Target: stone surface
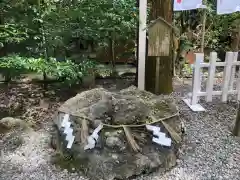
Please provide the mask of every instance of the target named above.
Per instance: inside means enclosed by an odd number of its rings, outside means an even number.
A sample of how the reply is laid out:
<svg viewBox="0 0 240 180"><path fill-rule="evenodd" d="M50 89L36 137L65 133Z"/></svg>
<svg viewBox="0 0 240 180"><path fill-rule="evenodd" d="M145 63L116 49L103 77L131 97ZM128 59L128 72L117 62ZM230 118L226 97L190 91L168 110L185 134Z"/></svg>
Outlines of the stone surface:
<svg viewBox="0 0 240 180"><path fill-rule="evenodd" d="M24 121L23 120L11 117L6 117L0 120L0 151L13 151L19 147L23 142L23 138L22 137L24 133L31 130L31 128L29 124Z"/></svg>
<svg viewBox="0 0 240 180"><path fill-rule="evenodd" d="M149 173L159 169L163 172L176 165L176 155L179 144L173 142L171 147L163 147L152 142L152 133L146 130L144 124L151 122L150 116L153 116L157 119L170 116L177 113L178 109L175 104L173 99L166 96L157 96L145 91L141 91L134 87L130 87L119 92L110 92L102 88L98 88L83 92L68 100L59 108L59 114L55 121L55 127L56 133L53 133L52 142L61 144L61 150L65 156L56 156L54 159L57 164L65 168L71 169L73 168L77 171L81 172L90 179L97 180L125 179L137 176L145 173ZM100 122L109 125L141 125L143 126L130 128L133 136L140 148L137 152L132 149L126 137L124 129L120 126L116 128L104 126L100 134L100 136L94 149L84 151L84 144L81 140L81 121L84 117L88 119L89 136ZM75 137L75 141L71 149L66 149L66 143L64 134L62 129L58 130L57 124L64 113L69 113ZM180 135L181 131L180 117L176 116L165 121ZM170 137L166 130L161 123L152 123L161 127L161 131L166 133L168 138Z"/></svg>
<svg viewBox="0 0 240 180"><path fill-rule="evenodd" d="M11 117L4 117L6 118L2 118L0 121L0 133L3 133L5 131L9 131L15 129L13 130L20 129L24 130L30 128L30 124L29 124L26 122L20 119L15 118Z"/></svg>

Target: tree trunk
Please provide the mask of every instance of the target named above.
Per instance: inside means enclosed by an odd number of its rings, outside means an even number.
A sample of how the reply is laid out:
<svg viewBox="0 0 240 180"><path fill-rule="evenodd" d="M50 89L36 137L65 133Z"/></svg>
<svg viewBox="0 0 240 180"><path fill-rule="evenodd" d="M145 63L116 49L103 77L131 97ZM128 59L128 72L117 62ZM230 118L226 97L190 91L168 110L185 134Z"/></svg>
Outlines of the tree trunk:
<svg viewBox="0 0 240 180"><path fill-rule="evenodd" d="M238 106L237 115L235 123L235 128L234 126L233 134L236 136L240 136L240 105L238 101ZM233 46L232 48L236 53L239 49L240 41L240 24L238 27L238 31L235 36L232 46Z"/></svg>
<svg viewBox="0 0 240 180"><path fill-rule="evenodd" d="M135 83L134 83L137 88L138 86L138 59L139 45L138 47L139 41L139 27L138 29L139 25L139 21L137 21L137 25L136 28L137 26L136 31L136 44L137 42L136 53L135 51L136 55L135 59L136 58L135 60L137 62L135 63L136 67L136 70ZM139 8L139 0L136 0L136 6L138 10Z"/></svg>
<svg viewBox="0 0 240 180"><path fill-rule="evenodd" d="M115 38L113 33L111 33L109 39L109 50L110 58L112 69L112 76L116 76L116 61L115 46Z"/></svg>
<svg viewBox="0 0 240 180"><path fill-rule="evenodd" d="M45 61L48 61L49 60L48 55L47 43L46 40L44 32L43 33L43 39L44 51L44 55ZM43 80L44 84L43 82L43 87L46 91L47 89L47 75L45 71L43 73Z"/></svg>
<svg viewBox="0 0 240 180"><path fill-rule="evenodd" d="M236 136L240 136L240 106L238 103L237 117L236 118L234 130L233 129L233 134Z"/></svg>
<svg viewBox="0 0 240 180"><path fill-rule="evenodd" d="M240 43L240 24L239 24L236 29L236 30L233 31L232 44L232 50L235 52L239 51Z"/></svg>
<svg viewBox="0 0 240 180"><path fill-rule="evenodd" d="M172 92L173 91L172 78L173 78L172 69L173 57L171 53L169 54L171 55L163 57L160 57L160 62L156 64L156 57L148 57L148 59L146 62L146 76L145 74L146 80L146 89L150 91L154 89L155 94L168 94ZM164 18L165 20L171 24L172 24L172 18L173 13L172 0L151 0L151 5L150 20L154 20L160 17ZM153 68L157 69L153 66L157 64L160 66L159 69L159 77L158 75L159 82L159 86L158 88L152 87L157 85L155 83L153 80L156 73L151 73L151 71L155 71L151 68ZM171 44L173 41L172 36L170 36L171 38ZM173 52L171 51L172 46L170 44L170 52ZM158 92L155 92L155 89L158 89Z"/></svg>

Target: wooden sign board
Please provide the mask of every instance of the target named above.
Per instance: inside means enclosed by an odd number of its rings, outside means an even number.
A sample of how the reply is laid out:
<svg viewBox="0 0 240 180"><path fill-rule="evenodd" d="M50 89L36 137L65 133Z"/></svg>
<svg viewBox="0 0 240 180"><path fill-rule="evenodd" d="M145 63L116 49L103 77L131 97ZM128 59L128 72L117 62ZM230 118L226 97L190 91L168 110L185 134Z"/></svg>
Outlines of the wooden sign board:
<svg viewBox="0 0 240 180"><path fill-rule="evenodd" d="M170 52L171 35L172 31L172 30L167 24L160 20L157 20L159 21L155 21L152 25L151 24L148 30L148 56L169 56Z"/></svg>

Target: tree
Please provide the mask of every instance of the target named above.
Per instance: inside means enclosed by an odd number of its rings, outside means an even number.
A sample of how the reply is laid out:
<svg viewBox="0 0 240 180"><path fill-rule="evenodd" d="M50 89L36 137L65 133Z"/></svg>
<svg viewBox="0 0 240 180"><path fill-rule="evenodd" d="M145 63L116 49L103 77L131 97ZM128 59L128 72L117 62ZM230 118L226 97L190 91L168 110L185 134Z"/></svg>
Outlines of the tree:
<svg viewBox="0 0 240 180"><path fill-rule="evenodd" d="M158 93L163 94L168 94L172 92L173 91L172 72L172 55L167 56L169 57L160 57L160 61L159 68L160 71L159 82L160 85ZM171 24L172 24L172 19L173 11L172 4L172 0L151 0L150 3L151 4L150 11L150 20L154 20L158 18L159 17L161 17ZM147 78L146 83L146 89L149 89L149 84L148 84L152 79L151 75L147 74L146 75ZM148 64L151 62L155 61L156 63L156 57L148 57L148 59L146 62L146 66L150 66ZM170 50L169 52L171 52L173 47L169 46ZM151 71L152 70L147 70L148 68L145 70L147 71ZM172 41L172 37L170 41L171 43Z"/></svg>
<svg viewBox="0 0 240 180"><path fill-rule="evenodd" d="M204 44L205 50L210 50L218 52L220 58L224 59L225 52L231 50L232 45L232 41L237 39L233 36L232 29L234 28L236 20L240 18L240 14L236 13L225 15L216 15L216 7L217 5L215 0L211 0L207 2L207 8L206 12L207 16L206 23L205 39ZM181 75L180 73L183 67L186 62L185 55L187 51L191 50L196 52L200 50L201 45L202 31L202 19L201 21L202 11L200 10L192 10L190 11L175 12L174 25L179 29L181 33L179 39L179 47L177 56L176 61L178 72Z"/></svg>
<svg viewBox="0 0 240 180"><path fill-rule="evenodd" d="M20 20L19 22L20 13L22 13L18 11L18 9L21 5L22 4L17 1L10 1L2 0L0 3L0 49L3 48L7 49L6 48L6 45L10 43L19 43L22 41L27 39L28 37L28 29L26 25Z"/></svg>
<svg viewBox="0 0 240 180"><path fill-rule="evenodd" d="M240 107L238 103L237 115L234 128L233 133L235 136L240 136Z"/></svg>
<svg viewBox="0 0 240 180"><path fill-rule="evenodd" d="M240 42L240 21L239 19L234 22L235 28L233 30L233 34L236 35L232 37L235 37L232 43L232 50L235 52L239 52ZM238 101L238 106L237 115L234 128L233 133L234 135L239 136L240 136L240 105Z"/></svg>
<svg viewBox="0 0 240 180"><path fill-rule="evenodd" d="M63 10L67 15L68 19L70 14L70 23L63 23L69 25L65 29L67 33L71 32L73 36L82 39L92 40L101 47L107 47L109 50L111 59L110 60L112 64L113 68L115 68L115 61L117 57L115 50L115 45L119 42L125 40L130 40L134 39L135 35L137 16L133 15L138 13L134 12L135 2L134 0L109 1L107 0L97 1L87 0L76 2L75 6L69 6L67 10Z"/></svg>

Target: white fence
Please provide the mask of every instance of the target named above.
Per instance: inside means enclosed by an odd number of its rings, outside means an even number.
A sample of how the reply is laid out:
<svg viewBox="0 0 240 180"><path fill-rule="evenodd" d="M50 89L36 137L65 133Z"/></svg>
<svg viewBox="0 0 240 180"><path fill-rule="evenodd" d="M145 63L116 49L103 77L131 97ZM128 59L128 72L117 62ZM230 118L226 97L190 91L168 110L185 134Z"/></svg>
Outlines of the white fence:
<svg viewBox="0 0 240 180"><path fill-rule="evenodd" d="M198 104L200 96L201 97L205 97L207 102L211 102L213 98L213 96L221 96L221 98L222 102L226 102L229 94L237 94L237 100L240 100L240 76L236 76L236 66L240 66L240 61L237 61L238 57L238 52L228 52L226 53L225 62L217 62L217 53L213 51L210 55L210 58L209 63L204 63L204 54L202 53L196 53L195 56L195 61L192 79L192 91L190 97L186 99L183 99L186 104L194 111L205 111L205 109L199 104ZM215 74L216 67L222 67L220 66L224 67L223 79L222 83L222 87L220 91L213 91ZM206 90L205 91L201 91L202 78L202 68L204 68L205 67L209 68L208 69L208 74L206 86ZM235 80L237 84L237 88L235 90L233 87Z"/></svg>

